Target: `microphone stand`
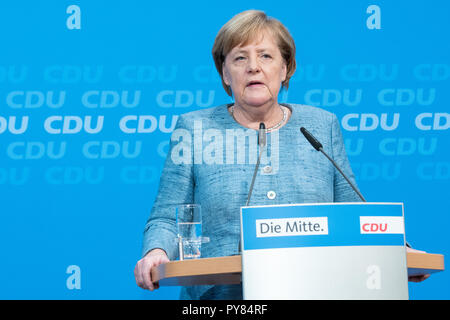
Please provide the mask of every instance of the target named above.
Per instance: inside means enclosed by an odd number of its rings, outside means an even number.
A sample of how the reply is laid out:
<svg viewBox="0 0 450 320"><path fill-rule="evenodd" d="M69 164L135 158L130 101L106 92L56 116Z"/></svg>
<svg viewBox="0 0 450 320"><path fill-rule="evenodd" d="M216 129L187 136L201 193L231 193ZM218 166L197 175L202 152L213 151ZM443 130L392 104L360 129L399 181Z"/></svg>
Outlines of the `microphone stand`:
<svg viewBox="0 0 450 320"><path fill-rule="evenodd" d="M328 160L329 160L345 179L352 188L360 198L363 202L367 202L360 192L357 189L354 185L343 172L333 159L325 152L324 152L322 144L307 130L303 127L301 127L300 130L301 132L310 143L313 147L315 149L325 155ZM412 248L410 244L405 240L405 243L407 247Z"/></svg>

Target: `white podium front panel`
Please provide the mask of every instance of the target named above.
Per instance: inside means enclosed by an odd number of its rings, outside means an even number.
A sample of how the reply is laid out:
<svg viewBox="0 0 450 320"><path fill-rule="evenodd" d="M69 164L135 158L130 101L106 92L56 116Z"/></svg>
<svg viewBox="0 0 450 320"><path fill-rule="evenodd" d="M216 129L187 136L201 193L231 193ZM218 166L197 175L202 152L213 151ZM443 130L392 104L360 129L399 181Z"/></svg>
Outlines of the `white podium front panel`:
<svg viewBox="0 0 450 320"><path fill-rule="evenodd" d="M358 203L334 204L311 204L253 207L245 207L241 208L242 246L242 268L244 299L408 299L407 269L402 204Z"/></svg>

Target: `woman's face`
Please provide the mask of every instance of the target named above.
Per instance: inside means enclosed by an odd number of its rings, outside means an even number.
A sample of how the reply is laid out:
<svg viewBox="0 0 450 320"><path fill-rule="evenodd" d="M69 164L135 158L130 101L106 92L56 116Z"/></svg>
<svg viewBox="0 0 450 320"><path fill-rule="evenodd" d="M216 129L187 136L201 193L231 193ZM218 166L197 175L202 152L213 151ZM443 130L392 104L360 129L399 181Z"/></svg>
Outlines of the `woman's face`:
<svg viewBox="0 0 450 320"><path fill-rule="evenodd" d="M223 67L223 78L225 83L231 87L236 102L240 105L260 106L272 100L276 104L281 84L286 78L286 65L274 38L269 32L264 32L261 37L256 37L256 41L250 43L244 46L238 46L233 48L226 57Z"/></svg>

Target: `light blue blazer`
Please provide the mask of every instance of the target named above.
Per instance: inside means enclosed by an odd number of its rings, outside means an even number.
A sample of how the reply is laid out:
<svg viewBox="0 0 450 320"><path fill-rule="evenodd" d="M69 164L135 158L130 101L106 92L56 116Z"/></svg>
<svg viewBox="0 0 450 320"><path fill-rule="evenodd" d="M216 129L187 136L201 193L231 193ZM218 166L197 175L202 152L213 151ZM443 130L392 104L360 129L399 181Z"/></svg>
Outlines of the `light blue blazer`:
<svg viewBox="0 0 450 320"><path fill-rule="evenodd" d="M172 136L169 150L160 181L159 190L150 215L145 227L143 243L143 255L153 248L162 248L171 260L177 259L175 208L179 204L196 203L201 205L203 218L203 236L210 238L210 242L202 245L201 257L214 257L238 254L240 234L240 207L246 203L258 153L257 140L257 131L243 127L234 120L227 110L227 104L217 107L191 112L180 116ZM300 127L305 127L322 143L324 151L328 153L348 176L351 181L355 182L353 174L346 154L339 123L335 115L319 108L304 105L284 104L291 109L292 114L288 122L278 130L267 134L267 145L263 152L261 163L252 194L250 205L263 205L326 202L359 202L359 198L345 180L324 155L314 149L300 132ZM223 286L202 286L182 288L180 299L242 299L241 285Z"/></svg>

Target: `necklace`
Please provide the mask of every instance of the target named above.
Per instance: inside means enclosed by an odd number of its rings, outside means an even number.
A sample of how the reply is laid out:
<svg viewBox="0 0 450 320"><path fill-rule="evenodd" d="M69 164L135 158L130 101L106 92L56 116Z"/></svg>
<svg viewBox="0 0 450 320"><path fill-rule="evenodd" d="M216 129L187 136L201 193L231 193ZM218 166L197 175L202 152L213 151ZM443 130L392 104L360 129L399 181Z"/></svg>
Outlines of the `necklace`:
<svg viewBox="0 0 450 320"><path fill-rule="evenodd" d="M281 121L269 128L266 128L266 132L268 133L274 130L275 130L285 123L286 119L287 121L288 114L285 108L284 108L280 106L280 110L281 109L283 113L283 117L282 117ZM234 106L235 105L231 106L231 114L235 120L237 123L237 121L234 115Z"/></svg>

